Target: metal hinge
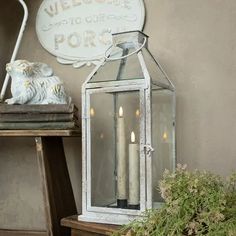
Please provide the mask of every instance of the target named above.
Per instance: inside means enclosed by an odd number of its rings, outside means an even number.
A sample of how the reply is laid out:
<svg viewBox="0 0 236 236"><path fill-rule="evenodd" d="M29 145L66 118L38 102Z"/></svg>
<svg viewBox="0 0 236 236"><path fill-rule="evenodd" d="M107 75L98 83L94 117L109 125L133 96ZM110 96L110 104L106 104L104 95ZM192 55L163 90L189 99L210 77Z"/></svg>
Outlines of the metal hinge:
<svg viewBox="0 0 236 236"><path fill-rule="evenodd" d="M146 151L146 153L147 155L151 155L152 152L154 152L154 148L149 144L145 144L147 145L144 145L144 147Z"/></svg>

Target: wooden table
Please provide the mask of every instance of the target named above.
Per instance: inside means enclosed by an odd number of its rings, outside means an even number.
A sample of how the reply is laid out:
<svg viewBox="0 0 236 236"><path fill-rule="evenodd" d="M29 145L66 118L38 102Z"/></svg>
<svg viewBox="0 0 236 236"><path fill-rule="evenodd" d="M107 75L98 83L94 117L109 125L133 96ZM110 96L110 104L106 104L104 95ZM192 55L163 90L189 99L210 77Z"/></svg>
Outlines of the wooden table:
<svg viewBox="0 0 236 236"><path fill-rule="evenodd" d="M46 230L41 232L31 231L0 230L0 236L70 236L70 229L60 226L60 220L64 217L78 213L77 212L73 193L66 162L65 155L63 146L62 137L71 137L80 136L79 132L75 130L0 130L0 137L34 137L36 145L37 158L40 175L44 204L46 224Z"/></svg>
<svg viewBox="0 0 236 236"><path fill-rule="evenodd" d="M71 229L71 236L99 236L110 235L114 232L120 228L120 226L115 225L92 223L80 221L78 221L78 216L76 215L70 217L64 218L61 221L61 225L67 227Z"/></svg>

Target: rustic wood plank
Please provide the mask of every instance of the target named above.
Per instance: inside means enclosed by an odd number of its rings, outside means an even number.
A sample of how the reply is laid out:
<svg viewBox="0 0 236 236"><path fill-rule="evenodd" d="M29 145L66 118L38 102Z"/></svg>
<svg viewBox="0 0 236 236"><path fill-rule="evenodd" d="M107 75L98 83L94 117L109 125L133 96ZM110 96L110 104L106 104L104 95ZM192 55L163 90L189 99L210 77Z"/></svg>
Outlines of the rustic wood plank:
<svg viewBox="0 0 236 236"><path fill-rule="evenodd" d="M16 123L23 122L54 122L67 121L71 121L78 120L78 119L74 113L61 113L55 114L57 113L47 114L35 113L17 114L18 113L13 114L7 113L3 113L5 114L0 114L0 122L18 122Z"/></svg>
<svg viewBox="0 0 236 236"><path fill-rule="evenodd" d="M75 233L77 229L78 230L84 232L88 232L93 233L96 235L109 235L120 228L120 226L115 225L103 224L86 222L80 221L78 220L78 216L70 216L72 217L63 218L61 221L61 225L68 227L75 230Z"/></svg>
<svg viewBox="0 0 236 236"><path fill-rule="evenodd" d="M71 236L104 236L104 234L101 234L89 232L80 230L72 229L71 232Z"/></svg>
<svg viewBox="0 0 236 236"><path fill-rule="evenodd" d="M31 231L15 230L6 230L0 229L0 236L50 236L46 233L48 232L42 231Z"/></svg>
<svg viewBox="0 0 236 236"><path fill-rule="evenodd" d="M65 157L63 146L62 139L61 137L37 137L36 139L37 155L42 185L42 189L44 197L45 209L45 213L47 225L47 230L50 236L70 236L70 229L60 226L60 221L62 218L72 214L76 214L76 207L71 184L67 167Z"/></svg>
<svg viewBox="0 0 236 236"><path fill-rule="evenodd" d="M50 105L52 104L42 105L16 105L0 104L0 114L3 113L21 113L19 114L26 113L73 113L74 111L78 111L77 107L73 104L58 104Z"/></svg>
<svg viewBox="0 0 236 236"><path fill-rule="evenodd" d="M0 137L28 137L43 136L41 137L50 136L56 136L67 137L72 136L76 137L81 136L81 134L80 130L76 129L77 130L58 130L54 129L56 130L0 130Z"/></svg>
<svg viewBox="0 0 236 236"><path fill-rule="evenodd" d="M77 126L77 122L73 121L71 122L28 122L14 123L16 122L8 123L0 123L0 130L10 130L8 129L15 130L21 130L21 129L25 130L40 129L44 130L51 129L75 129Z"/></svg>

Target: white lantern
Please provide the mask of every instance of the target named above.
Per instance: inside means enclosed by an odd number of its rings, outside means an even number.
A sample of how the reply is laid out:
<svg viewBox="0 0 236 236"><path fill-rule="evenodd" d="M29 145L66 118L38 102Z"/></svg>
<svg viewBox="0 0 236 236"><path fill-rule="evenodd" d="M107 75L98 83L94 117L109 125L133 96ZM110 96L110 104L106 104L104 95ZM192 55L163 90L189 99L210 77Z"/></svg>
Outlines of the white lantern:
<svg viewBox="0 0 236 236"><path fill-rule="evenodd" d="M147 36L140 32L135 31L116 34L113 35L113 46L109 56L102 65L97 66L83 85L82 94L82 103L83 167L83 199L82 214L78 218L83 221L117 224L124 224L137 217L148 208L159 207L163 203L157 188L165 168L173 170L175 166L175 90L173 85L158 63L147 49Z"/></svg>

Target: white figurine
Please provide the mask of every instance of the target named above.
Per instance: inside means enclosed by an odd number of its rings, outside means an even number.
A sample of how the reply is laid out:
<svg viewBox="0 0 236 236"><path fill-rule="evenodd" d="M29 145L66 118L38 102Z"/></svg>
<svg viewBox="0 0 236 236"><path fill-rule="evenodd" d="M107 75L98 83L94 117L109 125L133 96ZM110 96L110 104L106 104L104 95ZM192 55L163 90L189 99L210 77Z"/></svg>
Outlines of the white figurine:
<svg viewBox="0 0 236 236"><path fill-rule="evenodd" d="M66 95L64 87L62 82L58 77L53 75L53 69L46 64L37 62L33 63L26 60L17 60L13 62L6 65L6 69L12 80L11 83L11 88L12 98L5 100L6 103L11 104L66 104L71 102L71 98Z"/></svg>

